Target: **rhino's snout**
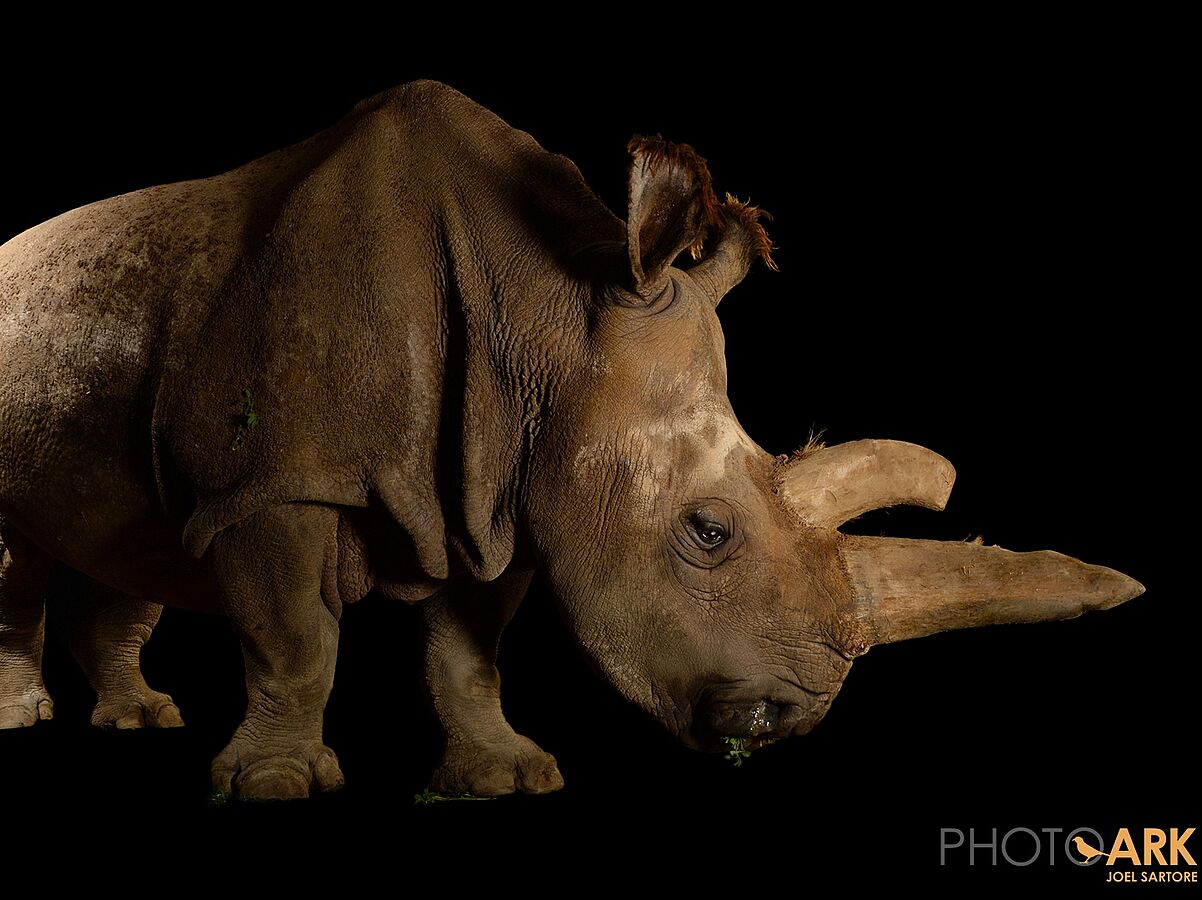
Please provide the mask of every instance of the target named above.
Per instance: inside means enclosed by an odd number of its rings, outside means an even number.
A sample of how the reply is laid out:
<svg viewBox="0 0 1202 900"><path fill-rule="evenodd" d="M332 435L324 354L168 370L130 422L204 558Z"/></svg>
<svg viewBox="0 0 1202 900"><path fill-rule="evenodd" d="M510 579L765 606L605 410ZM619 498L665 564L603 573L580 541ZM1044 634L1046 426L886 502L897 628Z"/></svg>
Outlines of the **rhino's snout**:
<svg viewBox="0 0 1202 900"><path fill-rule="evenodd" d="M727 737L771 739L788 735L803 718L804 711L800 705L786 702L779 699L760 698L739 700L713 699L706 704L700 720L709 731L710 741Z"/></svg>

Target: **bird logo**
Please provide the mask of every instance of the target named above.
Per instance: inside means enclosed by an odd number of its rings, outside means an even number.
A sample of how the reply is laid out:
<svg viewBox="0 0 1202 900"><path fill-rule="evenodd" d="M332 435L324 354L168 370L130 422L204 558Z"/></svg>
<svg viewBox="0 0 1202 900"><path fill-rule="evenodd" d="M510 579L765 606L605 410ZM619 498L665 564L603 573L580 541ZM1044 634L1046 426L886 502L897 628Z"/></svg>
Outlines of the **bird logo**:
<svg viewBox="0 0 1202 900"><path fill-rule="evenodd" d="M1077 850L1087 862L1097 857L1107 855L1104 851L1098 849L1085 842L1082 837L1078 836L1072 838Z"/></svg>

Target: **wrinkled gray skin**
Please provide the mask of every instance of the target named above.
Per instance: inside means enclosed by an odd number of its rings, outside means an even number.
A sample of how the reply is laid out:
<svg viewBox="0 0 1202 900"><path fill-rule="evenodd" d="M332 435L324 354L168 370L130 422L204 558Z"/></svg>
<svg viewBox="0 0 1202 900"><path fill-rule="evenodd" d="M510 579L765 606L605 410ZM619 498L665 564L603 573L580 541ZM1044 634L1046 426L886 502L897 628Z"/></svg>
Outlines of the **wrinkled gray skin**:
<svg viewBox="0 0 1202 900"><path fill-rule="evenodd" d="M11 239L0 254L0 727L31 725L54 711L40 674L46 581L53 562L65 562L94 579L97 590L76 616L70 645L99 696L93 722L120 727L181 725L175 704L142 680L137 656L164 603L227 614L242 637L248 692L247 716L213 766L215 787L249 798L297 798L344 783L335 754L322 743L321 720L334 675L340 610L372 590L420 606L427 633L425 676L447 743L433 786L452 793L548 792L563 784L553 759L507 725L500 708L495 657L499 635L541 567L585 652L616 688L692 746L717 750L726 736L758 742L807 731L823 716L855 657L874 644L972 624L1061 618L1124 601L1142 589L1124 575L1051 553L1016 554L976 545L843 537L837 526L866 509L903 502L942 507L954 473L944 459L912 445L866 441L774 459L742 431L729 405L717 302L770 247L752 209L714 197L703 161L687 147L632 141L628 227L596 199L573 166L446 86L420 81L368 99L331 130L220 177L144 190L75 210ZM687 270L673 264L686 247L701 258Z"/></svg>

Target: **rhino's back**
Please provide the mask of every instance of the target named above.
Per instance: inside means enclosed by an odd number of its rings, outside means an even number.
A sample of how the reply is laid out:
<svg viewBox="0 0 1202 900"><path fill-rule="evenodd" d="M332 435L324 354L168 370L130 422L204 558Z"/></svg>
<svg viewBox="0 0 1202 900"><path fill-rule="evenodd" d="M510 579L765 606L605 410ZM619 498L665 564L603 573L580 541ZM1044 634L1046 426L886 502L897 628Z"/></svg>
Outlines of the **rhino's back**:
<svg viewBox="0 0 1202 900"><path fill-rule="evenodd" d="M86 371L101 370L109 378L153 362L157 340L165 327L187 328L190 318L202 317L256 232L268 227L279 195L287 190L305 145L297 145L215 177L146 188L74 209L27 230L0 246L0 364L8 377L0 386L0 396L26 395L33 386L75 388Z"/></svg>

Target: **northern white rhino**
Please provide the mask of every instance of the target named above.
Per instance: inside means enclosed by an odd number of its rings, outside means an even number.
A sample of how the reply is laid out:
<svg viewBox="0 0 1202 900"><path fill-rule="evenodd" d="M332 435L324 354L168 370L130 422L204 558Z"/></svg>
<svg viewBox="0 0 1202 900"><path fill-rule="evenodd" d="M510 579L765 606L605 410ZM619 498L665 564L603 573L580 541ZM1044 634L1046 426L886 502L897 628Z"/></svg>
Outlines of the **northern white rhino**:
<svg viewBox="0 0 1202 900"><path fill-rule="evenodd" d="M847 536L838 527L870 509L902 503L942 508L955 475L946 459L911 444L872 439L775 458L745 435L729 405L717 304L772 247L754 208L716 196L704 161L690 148L653 139L632 140L625 223L598 201L573 164L443 84L417 81L366 100L331 130L218 177L142 190L65 213L0 247L0 727L31 725L54 711L40 674L45 588L50 566L62 560L96 581L89 615L76 623L71 645L99 697L92 721L122 727L182 725L172 699L147 687L138 655L164 604L225 613L242 636L249 702L244 721L213 765L215 788L249 798L297 798L344 783L336 755L322 743L322 713L334 676L340 610L372 591L422 607L427 685L447 742L434 787L482 795L555 790L562 782L554 759L506 724L497 693L496 644L536 570L542 570L583 650L616 688L694 748L746 748L808 730L824 715L855 658L873 645L979 624L1059 619L1124 602L1143 590L1132 578L1052 552L1018 553L975 544Z"/></svg>

